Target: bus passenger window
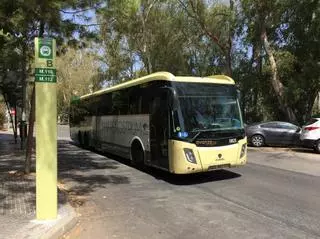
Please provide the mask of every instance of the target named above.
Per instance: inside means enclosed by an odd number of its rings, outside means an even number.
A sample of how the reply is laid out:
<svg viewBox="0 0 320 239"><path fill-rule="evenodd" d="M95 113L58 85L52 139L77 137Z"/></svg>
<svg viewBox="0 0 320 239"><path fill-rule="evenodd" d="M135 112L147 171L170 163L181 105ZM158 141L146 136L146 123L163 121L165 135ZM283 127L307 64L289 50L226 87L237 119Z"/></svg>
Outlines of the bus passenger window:
<svg viewBox="0 0 320 239"><path fill-rule="evenodd" d="M130 114L138 114L139 112L139 99L138 101L139 97L135 95L133 97L132 95L129 99L129 103L128 112Z"/></svg>

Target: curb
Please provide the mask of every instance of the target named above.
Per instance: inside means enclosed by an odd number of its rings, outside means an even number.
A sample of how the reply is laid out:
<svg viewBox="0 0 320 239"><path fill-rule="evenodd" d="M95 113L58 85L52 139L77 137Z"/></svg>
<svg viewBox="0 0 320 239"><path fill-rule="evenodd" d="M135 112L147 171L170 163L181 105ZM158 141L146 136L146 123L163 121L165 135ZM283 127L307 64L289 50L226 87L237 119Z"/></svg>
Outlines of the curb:
<svg viewBox="0 0 320 239"><path fill-rule="evenodd" d="M284 151L286 152L293 151L292 148L275 147L253 147L249 146L248 149L248 151L252 151L265 152L269 152Z"/></svg>
<svg viewBox="0 0 320 239"><path fill-rule="evenodd" d="M69 205L65 206L70 208L68 209L73 213L71 213L67 216L61 219L60 225L56 227L53 227L50 231L46 233L47 235L48 236L44 238L51 239L57 239L61 237L66 233L72 230L78 222L77 216L75 210Z"/></svg>
<svg viewBox="0 0 320 239"><path fill-rule="evenodd" d="M71 205L67 204L60 207L58 213L57 219L53 220L40 221L38 220L32 220L24 227L9 238L33 239L56 239L60 238L74 227L78 223L77 215L74 209Z"/></svg>

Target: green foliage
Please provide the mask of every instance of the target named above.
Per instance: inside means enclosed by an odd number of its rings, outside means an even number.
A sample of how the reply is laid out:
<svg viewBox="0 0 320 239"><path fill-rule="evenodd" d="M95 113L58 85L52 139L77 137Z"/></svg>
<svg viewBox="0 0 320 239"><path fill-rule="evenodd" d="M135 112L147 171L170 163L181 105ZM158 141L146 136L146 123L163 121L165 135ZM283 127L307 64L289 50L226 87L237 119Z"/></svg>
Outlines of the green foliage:
<svg viewBox="0 0 320 239"><path fill-rule="evenodd" d="M4 101L3 103L0 97L0 128L1 130L4 124L5 124L7 119L6 118L6 113L5 115L6 107L4 103Z"/></svg>
<svg viewBox="0 0 320 239"><path fill-rule="evenodd" d="M34 48L33 44L35 37L53 37L57 39L58 50L57 55L61 55L67 49L71 47L77 48L80 45L84 45L83 43L87 37L93 37L91 33L85 34L89 31L79 24L73 22L65 16L75 16L80 17L82 13L82 9L99 6L99 1L80 1L70 0L66 1L58 0L38 0L20 1L2 0L0 7L0 89L7 97L10 105L17 105L23 108L23 89L26 84L26 79L32 78ZM74 39L74 33L81 33L81 39Z"/></svg>
<svg viewBox="0 0 320 239"><path fill-rule="evenodd" d="M272 77L270 63L261 40L261 36L262 26L265 26L268 38L272 48L277 66L279 81L283 84L285 95L282 97L288 101L288 106L292 109L300 123L310 116L316 96L320 89L319 52L319 30L320 5L319 1L307 0L285 0L269 1L241 0L241 7L239 16L240 24L237 32L245 46L253 49L253 53L248 63L253 67L249 67L247 74L256 74L256 84L247 83L246 87L250 88L264 99L261 108L267 105L273 106L265 114L272 115L271 119L286 119L280 109L274 90L270 86ZM259 85L264 85L264 87L260 89ZM251 108L257 111L256 107Z"/></svg>
<svg viewBox="0 0 320 239"><path fill-rule="evenodd" d="M101 88L101 84L103 79L100 71L99 70L99 65L97 62L98 58L95 54L89 51L89 49L77 49L69 48L64 54L57 57L56 62L56 66L59 70L57 73L57 107L58 115L62 120L66 120L68 116L69 110L69 106L71 101L75 96L79 96L90 93L97 90Z"/></svg>
<svg viewBox="0 0 320 239"><path fill-rule="evenodd" d="M115 82L128 80L158 71L169 71L177 75L195 75L202 76L225 73L232 74L242 92L242 103L245 117L248 122L276 119L285 121L286 117L279 101L279 95L272 84L273 75L269 58L262 40L262 34L265 30L276 64L278 81L282 84L284 94L280 97L286 101L300 123L311 116L314 103L320 88L320 69L319 65L320 53L320 2L315 0L241 0L237 1L205 0L120 0L99 1L51 0L41 1L37 0L19 1L3 0L0 9L0 87L7 92L11 103L21 99L21 86L25 78L32 73L33 37L41 35L52 36L57 39L59 60L58 81L59 112L66 112L65 105L76 90L80 95L88 92L88 84L93 89L98 89L104 79ZM87 27L73 22L71 16L82 17L83 23L91 17L82 15L81 9L96 8L96 17L99 24L99 34L87 31ZM74 61L72 57L78 58L79 46L84 57L78 69L72 65ZM99 55L84 53L95 48L99 49ZM98 67L103 65L103 74ZM75 32L80 38L73 38ZM97 63L92 65L89 61Z"/></svg>
<svg viewBox="0 0 320 239"><path fill-rule="evenodd" d="M2 129L5 122L6 122L6 118L4 114L1 112L0 113L0 129Z"/></svg>

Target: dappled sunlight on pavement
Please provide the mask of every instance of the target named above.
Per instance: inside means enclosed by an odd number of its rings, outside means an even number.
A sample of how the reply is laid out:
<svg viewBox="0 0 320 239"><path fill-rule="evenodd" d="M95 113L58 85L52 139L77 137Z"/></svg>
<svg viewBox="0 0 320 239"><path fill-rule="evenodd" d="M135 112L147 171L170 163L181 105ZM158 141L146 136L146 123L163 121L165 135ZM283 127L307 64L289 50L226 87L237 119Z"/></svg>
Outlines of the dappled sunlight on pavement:
<svg viewBox="0 0 320 239"><path fill-rule="evenodd" d="M106 160L105 156L98 155L86 150L77 147L65 141L59 141L58 148L58 173L59 187L63 190L68 193L70 203L76 206L80 204L81 205L87 196L88 197L95 189L104 188L109 184L126 184L130 183L129 178L121 175L113 174L111 170L117 169L120 163L110 160ZM105 171L110 171L110 173L105 173Z"/></svg>
<svg viewBox="0 0 320 239"><path fill-rule="evenodd" d="M14 142L14 138L11 132L5 131L7 132L0 131L0 224L2 229L0 234L0 238L16 238L15 233L26 229L24 228L30 226L30 222L36 218L36 194L35 169L35 156L32 157L32 173L28 175L23 174L25 154L24 151L20 149L20 141L16 145ZM60 190L58 196L59 208L67 202L66 198ZM32 235L32 231L30 231L30 235ZM31 225L31 227L37 228L36 227Z"/></svg>
<svg viewBox="0 0 320 239"><path fill-rule="evenodd" d="M8 132L0 132L0 210L0 224L3 229L0 238L9 238L12 233L13 233L24 225L26 225L28 221L35 217L35 182L34 175L26 176L22 173L24 161L24 152L20 150L20 145L14 143L13 135Z"/></svg>

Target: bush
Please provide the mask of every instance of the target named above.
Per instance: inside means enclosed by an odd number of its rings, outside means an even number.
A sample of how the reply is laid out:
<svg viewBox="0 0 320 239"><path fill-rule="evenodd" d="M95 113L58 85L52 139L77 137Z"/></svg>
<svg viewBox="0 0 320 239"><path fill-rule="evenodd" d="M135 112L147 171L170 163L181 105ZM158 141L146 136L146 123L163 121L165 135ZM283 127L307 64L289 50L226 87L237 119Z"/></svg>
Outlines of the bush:
<svg viewBox="0 0 320 239"><path fill-rule="evenodd" d="M6 123L6 117L4 113L2 112L0 112L0 129L3 129L4 123Z"/></svg>

